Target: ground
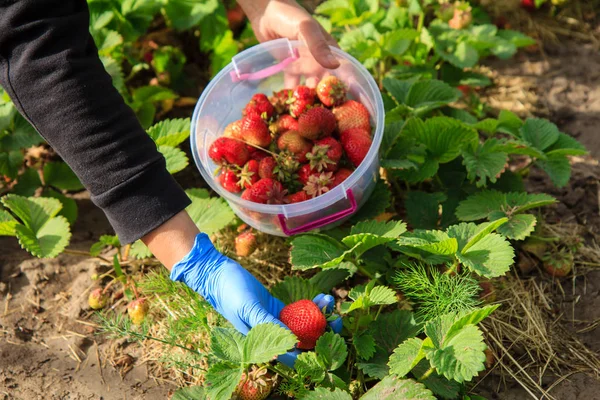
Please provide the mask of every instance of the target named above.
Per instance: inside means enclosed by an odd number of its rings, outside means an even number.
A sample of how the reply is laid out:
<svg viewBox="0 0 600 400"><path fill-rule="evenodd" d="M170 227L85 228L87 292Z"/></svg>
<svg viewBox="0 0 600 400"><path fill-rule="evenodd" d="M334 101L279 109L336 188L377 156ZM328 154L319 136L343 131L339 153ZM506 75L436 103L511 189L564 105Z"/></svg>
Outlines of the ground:
<svg viewBox="0 0 600 400"><path fill-rule="evenodd" d="M87 292L93 284L91 277L99 266L98 261L72 254L64 254L54 260L37 260L24 252L13 238L0 237L0 398L11 399L128 399L165 398L175 386L168 381L153 379L147 370L152 366L144 360L137 347L97 335L89 319L91 313L87 305ZM498 89L489 90L484 94L492 107L510 109L524 115L537 115L549 118L565 132L573 135L588 147L592 157L574 159L574 178L566 189L554 189L540 172L533 170L529 189L548 192L562 201L549 215L553 222L575 223L586 226L585 236L592 242L600 232L600 217L598 213L598 199L600 168L595 160L600 159L600 141L597 137L597 130L600 125L600 53L593 46L574 43L563 43L554 49L546 49L544 54L521 53L515 60L505 62L491 61ZM553 285L557 292L565 291L557 301L559 314L566 320L576 321L567 326L581 342L597 355L600 351L600 269ZM70 250L86 250L100 234L111 233L111 229L101 212L83 195L77 199L80 217L74 227ZM583 372L569 376L549 391L558 400L586 400L598 397L600 380ZM529 396L515 380L503 380L499 374L491 373L474 389L489 399L525 399ZM540 384L547 391L556 381L556 377ZM127 354L133 358L114 359L117 354ZM528 279L541 279L535 271ZM589 327L582 331L581 324Z"/></svg>

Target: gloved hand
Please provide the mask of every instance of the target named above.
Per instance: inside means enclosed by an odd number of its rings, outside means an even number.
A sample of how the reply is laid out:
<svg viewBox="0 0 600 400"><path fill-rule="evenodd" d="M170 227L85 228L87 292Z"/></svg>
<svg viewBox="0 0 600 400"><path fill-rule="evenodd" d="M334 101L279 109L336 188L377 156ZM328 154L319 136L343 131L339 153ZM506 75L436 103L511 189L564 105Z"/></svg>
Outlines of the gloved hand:
<svg viewBox="0 0 600 400"><path fill-rule="evenodd" d="M217 251L206 234L201 233L196 236L194 246L185 258L173 266L170 276L173 281L182 281L205 299L239 331L245 336L253 326L264 323L275 323L287 329L285 325L277 319L284 304L270 294L264 286L252 275L237 263ZM326 307L332 311L334 303L332 296L320 294L313 301L321 308ZM289 366L293 366L296 356L300 353L296 350L280 357L280 361ZM337 332L341 331L342 322L339 318L331 323L332 329Z"/></svg>

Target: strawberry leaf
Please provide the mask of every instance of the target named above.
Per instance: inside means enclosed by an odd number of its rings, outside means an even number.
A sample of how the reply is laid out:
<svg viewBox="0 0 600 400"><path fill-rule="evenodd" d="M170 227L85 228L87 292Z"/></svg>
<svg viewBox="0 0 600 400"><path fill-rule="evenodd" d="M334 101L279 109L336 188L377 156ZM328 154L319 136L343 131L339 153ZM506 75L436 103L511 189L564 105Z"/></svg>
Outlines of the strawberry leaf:
<svg viewBox="0 0 600 400"><path fill-rule="evenodd" d="M440 46L438 46L436 41L436 53L445 60L457 67L462 69L467 68L473 68L479 59L479 55L477 51L474 47L463 41L459 43L455 46L454 50L445 49Z"/></svg>
<svg viewBox="0 0 600 400"><path fill-rule="evenodd" d="M351 228L351 235L345 237L342 241L345 245L352 249L355 255L359 257L365 252L377 246L393 241L397 237L406 231L406 224L400 221L381 222L374 220L360 222Z"/></svg>
<svg viewBox="0 0 600 400"><path fill-rule="evenodd" d="M330 237L322 234L304 234L293 239L291 243L291 260L292 268L303 270L319 267L324 268L333 267L339 264L350 250L341 243Z"/></svg>
<svg viewBox="0 0 600 400"><path fill-rule="evenodd" d="M148 247L140 240L137 240L137 241L133 243L130 249L130 255L136 259L143 259L152 257L152 253Z"/></svg>
<svg viewBox="0 0 600 400"><path fill-rule="evenodd" d="M169 22L172 27L178 30L187 30L199 24L204 18L217 10L219 2L215 0L211 0L200 2L191 2L184 0L170 0L164 4L164 11Z"/></svg>
<svg viewBox="0 0 600 400"><path fill-rule="evenodd" d="M42 192L42 196L56 199L60 201L62 205L62 208L58 215L62 215L66 218L70 225L73 225L77 219L78 210L77 204L74 199L70 198L59 192L51 188L47 188Z"/></svg>
<svg viewBox="0 0 600 400"><path fill-rule="evenodd" d="M179 145L189 137L190 133L190 118L184 119L172 119L164 120L154 125L147 130L148 134L158 146L169 146L174 147Z"/></svg>
<svg viewBox="0 0 600 400"><path fill-rule="evenodd" d="M395 376L388 376L379 382L360 398L360 400L436 400L433 395L422 383L418 383L410 379L400 379Z"/></svg>
<svg viewBox="0 0 600 400"><path fill-rule="evenodd" d="M121 246L119 239L116 235L102 235L97 242L93 244L90 248L90 255L94 257L98 256L104 248L109 247L117 247L117 248Z"/></svg>
<svg viewBox="0 0 600 400"><path fill-rule="evenodd" d="M530 118L526 120L525 124L521 128L521 137L534 147L542 151L544 151L554 144L558 140L560 133L556 125L545 119Z"/></svg>
<svg viewBox="0 0 600 400"><path fill-rule="evenodd" d="M373 336L368 333L364 332L360 334L353 337L353 344L356 350L358 356L363 360L367 361L371 359L374 355L376 351L375 342Z"/></svg>
<svg viewBox="0 0 600 400"><path fill-rule="evenodd" d="M69 242L71 235L68 221L63 216L57 216L48 220L45 224L35 231L27 226L19 224L15 226L16 235L22 248L26 250L36 257L43 258L51 258L55 257L63 251Z"/></svg>
<svg viewBox="0 0 600 400"><path fill-rule="evenodd" d="M277 356L283 354L292 349L297 342L297 338L289 330L274 324L269 323L267 324L260 324L253 327L245 338L243 350L243 355L242 359L244 363L251 364L258 364L268 362Z"/></svg>
<svg viewBox="0 0 600 400"><path fill-rule="evenodd" d="M439 166L439 161L435 159L428 155L423 162L417 165L416 170L391 170L391 175L412 184L421 182L426 180L434 176L438 172Z"/></svg>
<svg viewBox="0 0 600 400"><path fill-rule="evenodd" d="M180 388L175 392L171 398L171 400L191 400L204 399L206 398L206 394L205 390L203 386L192 386Z"/></svg>
<svg viewBox="0 0 600 400"><path fill-rule="evenodd" d="M32 168L27 168L22 174L17 177L17 183L12 189L12 194L14 194L28 197L29 196L33 196L38 188L42 185L39 174L37 170Z"/></svg>
<svg viewBox="0 0 600 400"><path fill-rule="evenodd" d="M166 161L166 167L169 173L172 174L176 173L184 169L189 164L189 160L184 152L178 148L166 145L158 146L158 151L162 153Z"/></svg>
<svg viewBox="0 0 600 400"><path fill-rule="evenodd" d="M388 364L390 369L390 373L397 375L399 377L404 377L425 357L425 353L422 348L424 341L418 338L410 338L399 345L391 356Z"/></svg>
<svg viewBox="0 0 600 400"><path fill-rule="evenodd" d="M456 239L449 236L445 232L434 230L422 231L424 230L416 230L399 238L397 243L401 246L404 246L424 251L432 254L446 256L455 254L458 250L458 243Z"/></svg>
<svg viewBox="0 0 600 400"><path fill-rule="evenodd" d="M504 275L510 268L513 263L514 255L514 251L507 240L503 236L493 233L491 233L469 248L466 252L457 254L457 258L461 263L472 271L489 278Z"/></svg>
<svg viewBox="0 0 600 400"><path fill-rule="evenodd" d="M209 192L205 189L187 189L186 193L192 202L186 209L190 216L197 226L200 231L205 233L209 236L219 231L234 221L235 215L225 200L217 197L210 197Z"/></svg>
<svg viewBox="0 0 600 400"><path fill-rule="evenodd" d="M62 190L75 191L83 189L83 186L77 177L67 164L63 162L52 162L44 165L43 175L45 184Z"/></svg>
<svg viewBox="0 0 600 400"><path fill-rule="evenodd" d="M523 126L523 122L517 115L510 111L506 110L501 110L498 119L499 123L497 129L500 132L508 134L517 137L519 134L519 129Z"/></svg>
<svg viewBox="0 0 600 400"><path fill-rule="evenodd" d="M433 373L423 380L420 381L437 396L446 399L453 399L458 397L462 387L462 385L453 380L449 380L435 372ZM412 372L416 377L420 377L424 375L430 367L430 363L426 360L423 360L413 368Z"/></svg>
<svg viewBox="0 0 600 400"><path fill-rule="evenodd" d="M533 233L534 230L537 223L537 220L535 216L531 214L519 214L511 217L506 224L503 225L498 228L497 232L502 235L510 239L517 240L523 240Z"/></svg>
<svg viewBox="0 0 600 400"><path fill-rule="evenodd" d="M488 181L495 183L499 175L504 171L508 158L508 154L504 152L495 150L498 142L496 139L488 139L485 143L479 144L475 150L470 147L465 148L462 153L463 159L463 164L466 168L468 173L468 179L472 182L476 182L477 187L485 187Z"/></svg>
<svg viewBox="0 0 600 400"><path fill-rule="evenodd" d="M438 225L440 217L439 213L440 203L443 203L447 199L446 195L440 192L432 193L417 191L411 191L406 194L405 203L406 212L408 221L414 229L435 229Z"/></svg>
<svg viewBox="0 0 600 400"><path fill-rule="evenodd" d="M243 370L241 366L237 365L233 365L228 363L221 362L212 365L206 374L206 390L207 398L214 399L230 399L242 377Z"/></svg>
<svg viewBox="0 0 600 400"><path fill-rule="evenodd" d="M459 93L448 84L439 80L431 79L415 82L410 88L405 99L404 104L412 108L415 115L422 115L432 110L456 101L460 98Z"/></svg>
<svg viewBox="0 0 600 400"><path fill-rule="evenodd" d="M389 357L388 352L377 346L375 353L368 361L360 361L356 363L357 368L367 375L374 378L381 379L385 378L389 373L389 368L387 364Z"/></svg>
<svg viewBox="0 0 600 400"><path fill-rule="evenodd" d="M0 209L0 236L16 236L15 227L18 223L12 216L8 211Z"/></svg>
<svg viewBox="0 0 600 400"><path fill-rule="evenodd" d="M271 287L271 291L272 295L287 305L302 299L312 299L322 291L310 281L301 277L295 276L286 276L283 281L277 283Z"/></svg>
<svg viewBox="0 0 600 400"><path fill-rule="evenodd" d="M13 194L9 194L1 198L2 204L21 220L23 224L34 232L40 230L51 218L55 217L62 208L62 204L57 199L47 198L37 198L31 197L27 198Z"/></svg>
<svg viewBox="0 0 600 400"><path fill-rule="evenodd" d="M383 180L379 179L376 184L370 197L365 203L350 219L351 222L356 222L364 220L372 219L384 212L391 206L391 192L386 184Z"/></svg>
<svg viewBox="0 0 600 400"><path fill-rule="evenodd" d="M384 350L389 354L401 343L407 339L416 336L422 329L421 325L417 323L412 312L405 310L395 310L394 312L381 314L377 319L370 324L369 328L369 332L373 337L378 346Z"/></svg>
<svg viewBox="0 0 600 400"><path fill-rule="evenodd" d="M461 315L457 316L445 335L445 340L449 340L451 338L467 325L476 325L482 321L494 312L500 305L489 305L487 306L463 313Z"/></svg>
<svg viewBox="0 0 600 400"><path fill-rule="evenodd" d="M309 392L305 395L301 397L301 400L352 400L352 396L347 392L341 389L337 388L333 391L327 389L322 387L318 387L313 391Z"/></svg>
<svg viewBox="0 0 600 400"><path fill-rule="evenodd" d="M220 360L238 364L242 362L243 358L243 351L245 340L244 336L235 329L216 327L211 330L211 352Z"/></svg>
<svg viewBox="0 0 600 400"><path fill-rule="evenodd" d="M312 382L318 383L324 380L327 372L326 368L321 362L318 358L316 353L312 351L304 352L299 354L295 363L294 367L299 375L303 377L309 377Z"/></svg>
<svg viewBox="0 0 600 400"><path fill-rule="evenodd" d="M566 186L570 178L571 174L571 168L569 160L563 156L554 156L544 160L537 160L536 165L546 172L554 185L560 188Z"/></svg>
<svg viewBox="0 0 600 400"><path fill-rule="evenodd" d="M573 155L571 156L584 155L588 153L588 152L584 146L572 137L566 134L559 132L558 140L553 144L545 150L548 158L553 158L555 157Z"/></svg>
<svg viewBox="0 0 600 400"><path fill-rule="evenodd" d="M23 164L24 157L20 150L10 151L11 152L0 153L0 175L4 175L9 177L13 179L17 177L19 170Z"/></svg>
<svg viewBox="0 0 600 400"><path fill-rule="evenodd" d="M326 332L317 340L315 350L316 353L321 365L325 367L329 371L333 371L341 367L346 359L348 353L346 344L343 338L339 335L332 332Z"/></svg>
<svg viewBox="0 0 600 400"><path fill-rule="evenodd" d="M316 287L319 292L330 292L334 287L350 277L356 272L356 266L349 262L342 262L339 266L320 271L309 279L310 283Z"/></svg>
<svg viewBox="0 0 600 400"><path fill-rule="evenodd" d="M356 286L349 292L348 297L355 301L342 303L341 311L346 314L358 309L367 309L373 306L393 304L397 302L396 292L393 290L385 286L372 286L374 281L372 281L368 286L360 285Z"/></svg>
<svg viewBox="0 0 600 400"><path fill-rule="evenodd" d="M12 133L5 136L0 139L0 148L4 151L19 151L42 143L44 140L30 123L23 117L19 114L14 114Z"/></svg>

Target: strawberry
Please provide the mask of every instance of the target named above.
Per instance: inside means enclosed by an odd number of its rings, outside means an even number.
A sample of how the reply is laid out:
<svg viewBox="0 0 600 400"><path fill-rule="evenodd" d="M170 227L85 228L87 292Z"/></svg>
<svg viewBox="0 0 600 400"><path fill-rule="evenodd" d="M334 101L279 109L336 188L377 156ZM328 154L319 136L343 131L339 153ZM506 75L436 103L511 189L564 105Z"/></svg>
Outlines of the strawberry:
<svg viewBox="0 0 600 400"><path fill-rule="evenodd" d="M338 168L338 164L342 156L343 152L342 146L338 141L331 137L327 137L316 142L310 153L307 154L307 158L310 162L311 168L319 172L324 171L334 171Z"/></svg>
<svg viewBox="0 0 600 400"><path fill-rule="evenodd" d="M525 9L530 12L531 12L536 10L535 0L521 0L521 7Z"/></svg>
<svg viewBox="0 0 600 400"><path fill-rule="evenodd" d="M250 187L260 179L259 174L259 162L255 160L251 159L246 163L242 169L238 174L239 181L237 183L238 187L247 189Z"/></svg>
<svg viewBox="0 0 600 400"><path fill-rule="evenodd" d="M269 128L272 133L276 134L280 134L290 130L298 131L298 121L289 114L285 114L281 115L277 121L271 124Z"/></svg>
<svg viewBox="0 0 600 400"><path fill-rule="evenodd" d="M101 309L105 307L108 301L108 298L104 293L102 289L98 288L98 289L93 290L90 294L88 298L88 304L93 310L97 310Z"/></svg>
<svg viewBox="0 0 600 400"><path fill-rule="evenodd" d="M305 191L302 190L298 192L287 196L286 197L286 203L297 203L308 200L310 198Z"/></svg>
<svg viewBox="0 0 600 400"><path fill-rule="evenodd" d="M329 191L333 186L333 172L323 172L319 174L312 174L310 175L306 184L303 189L307 194L311 198L317 197Z"/></svg>
<svg viewBox="0 0 600 400"><path fill-rule="evenodd" d="M317 172L313 170L309 164L305 164L300 167L300 168L298 172L298 178L300 182L304 185L307 184L308 180L310 176L316 173Z"/></svg>
<svg viewBox="0 0 600 400"><path fill-rule="evenodd" d="M316 90L317 95L322 104L328 107L336 106L344 102L346 98L346 86L335 76L327 76L322 79L318 84Z"/></svg>
<svg viewBox="0 0 600 400"><path fill-rule="evenodd" d="M292 117L298 117L309 108L313 105L315 101L316 93L314 89L309 88L306 86L299 85L293 92L290 99L286 102L289 104L289 111Z"/></svg>
<svg viewBox="0 0 600 400"><path fill-rule="evenodd" d="M333 108L332 112L334 114L338 124L338 128L340 132L353 128L361 128L371 132L369 113L365 106L358 102L353 100L348 100L340 106Z"/></svg>
<svg viewBox="0 0 600 400"><path fill-rule="evenodd" d="M469 95L471 92L471 87L467 85L458 85L456 88L460 90L463 94L465 96L469 96Z"/></svg>
<svg viewBox="0 0 600 400"><path fill-rule="evenodd" d="M310 300L299 300L284 307L281 311L279 317L280 321L284 323L296 336L299 340L297 347L304 350L309 350L314 348L318 339L325 331L327 324L325 316L315 303Z"/></svg>
<svg viewBox="0 0 600 400"><path fill-rule="evenodd" d="M342 132L341 139L342 146L348 157L355 167L358 167L368 153L372 143L369 132L362 129L354 128L356 129L350 129Z"/></svg>
<svg viewBox="0 0 600 400"><path fill-rule="evenodd" d="M252 145L265 148L269 146L272 139L267 125L261 117L255 114L250 114L241 119L241 133L243 140Z"/></svg>
<svg viewBox="0 0 600 400"><path fill-rule="evenodd" d="M265 151L259 150L253 147L256 151L252 152L250 152L250 158L252 159L260 162L262 159L266 158L271 157L271 155ZM251 147L253 146L248 146Z"/></svg>
<svg viewBox="0 0 600 400"><path fill-rule="evenodd" d="M227 137L237 139L241 139L241 120L237 120L227 125L223 133L223 137Z"/></svg>
<svg viewBox="0 0 600 400"><path fill-rule="evenodd" d="M458 6L454 9L454 13L452 19L448 23L449 27L453 29L459 30L467 28L471 24L472 20L472 16L471 7L467 6L465 7L458 7Z"/></svg>
<svg viewBox="0 0 600 400"><path fill-rule="evenodd" d="M269 99L274 108L277 113L281 114L289 110L289 102L292 97L293 91L290 89L284 89L273 93L273 96Z"/></svg>
<svg viewBox="0 0 600 400"><path fill-rule="evenodd" d="M544 262L543 266L545 271L552 276L559 278L567 276L571 271L573 267L574 259L573 254L568 251L560 251L554 254L549 254L544 257Z"/></svg>
<svg viewBox="0 0 600 400"><path fill-rule="evenodd" d="M283 151L286 150L294 154L299 162L303 163L307 161L306 155L312 148L312 144L302 136L296 131L287 131L280 136L277 141L278 148Z"/></svg>
<svg viewBox="0 0 600 400"><path fill-rule="evenodd" d="M237 140L224 137L220 137L213 142L209 149L209 157L216 163L221 165L226 163L235 165L242 166L249 160L249 154L245 144Z"/></svg>
<svg viewBox="0 0 600 400"><path fill-rule="evenodd" d="M239 234L235 239L235 247L236 255L240 257L246 257L250 255L255 251L256 247L256 238L254 234L250 229Z"/></svg>
<svg viewBox="0 0 600 400"><path fill-rule="evenodd" d="M300 116L298 122L298 132L304 137L311 140L316 140L330 135L336 129L336 118L330 110L323 107L315 107L310 109L301 115Z"/></svg>
<svg viewBox="0 0 600 400"><path fill-rule="evenodd" d="M334 174L332 188L337 186L346 180L353 172L352 170L345 168L341 168Z"/></svg>
<svg viewBox="0 0 600 400"><path fill-rule="evenodd" d="M296 155L286 150L281 152L277 155L276 160L277 165L273 170L274 175L277 180L287 185L290 190L295 189L295 184L297 177L297 172L300 167L300 164L297 159Z"/></svg>
<svg viewBox="0 0 600 400"><path fill-rule="evenodd" d="M238 175L233 171L231 169L225 168L220 174L218 178L221 185L224 189L228 191L233 193L237 193L241 191Z"/></svg>
<svg viewBox="0 0 600 400"><path fill-rule="evenodd" d="M128 305L127 310L129 316L132 322L136 325L140 325L144 320L147 314L149 309L149 305L146 298L140 298L133 301Z"/></svg>
<svg viewBox="0 0 600 400"><path fill-rule="evenodd" d="M246 106L243 111L243 115L247 116L252 115L258 116L265 120L271 119L275 111L273 105L269 101L266 95L258 93L252 97L250 101Z"/></svg>
<svg viewBox="0 0 600 400"><path fill-rule="evenodd" d="M260 178L267 178L274 179L274 171L273 171L277 164L276 160L272 157L268 157L264 158L260 161L259 166L258 173Z"/></svg>
<svg viewBox="0 0 600 400"><path fill-rule="evenodd" d="M285 195L287 194L280 182L269 178L263 178L254 184L251 188L246 190L242 196L242 198L258 203L267 204L283 204ZM250 192L247 195L246 192Z"/></svg>
<svg viewBox="0 0 600 400"><path fill-rule="evenodd" d="M243 372L242 378L236 389L237 397L241 400L264 400L268 398L276 382L276 378L271 376L268 372L266 368L259 368L254 365L247 375Z"/></svg>

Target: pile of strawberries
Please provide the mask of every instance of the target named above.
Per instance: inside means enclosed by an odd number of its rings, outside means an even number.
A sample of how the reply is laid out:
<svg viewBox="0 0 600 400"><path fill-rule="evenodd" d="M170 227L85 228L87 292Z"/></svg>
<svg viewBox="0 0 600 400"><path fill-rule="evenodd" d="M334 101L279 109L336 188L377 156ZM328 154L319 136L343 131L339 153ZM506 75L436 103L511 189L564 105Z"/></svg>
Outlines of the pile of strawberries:
<svg viewBox="0 0 600 400"><path fill-rule="evenodd" d="M218 180L224 189L233 193L241 193L243 199L258 203L269 204L298 203L321 195L343 182L364 159L372 143L369 111L359 102L347 99L347 86L335 76L327 76L321 80L315 89L300 85L293 89L285 89L274 93L270 98L260 93L254 95L243 111L243 117L227 126L221 137L214 141L209 149L209 155L214 162L220 165Z"/></svg>

